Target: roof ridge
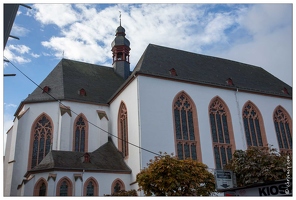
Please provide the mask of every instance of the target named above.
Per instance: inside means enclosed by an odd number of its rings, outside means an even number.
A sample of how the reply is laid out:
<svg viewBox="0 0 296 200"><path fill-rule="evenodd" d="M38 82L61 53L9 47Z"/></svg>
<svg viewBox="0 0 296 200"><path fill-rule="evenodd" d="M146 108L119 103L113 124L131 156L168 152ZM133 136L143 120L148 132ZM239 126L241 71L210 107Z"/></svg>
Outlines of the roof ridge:
<svg viewBox="0 0 296 200"><path fill-rule="evenodd" d="M89 63L85 61L76 60L64 58L63 57L61 61L66 60L64 61L69 61L78 63L82 64L89 65L96 67L101 67L114 69L113 68L112 66L105 66L97 64L91 63Z"/></svg>
<svg viewBox="0 0 296 200"><path fill-rule="evenodd" d="M168 49L180 52L180 51L182 52L191 54L196 55L207 57L215 59L219 59L232 62L240 64L245 65L252 67L260 68L266 71L265 69L259 66L258 66L251 64L245 63L238 61L233 60L221 57L209 55L193 52L188 51L190 50L185 50L179 49L172 47L168 47L160 45L154 44L149 43L147 49L150 46L159 47L161 48Z"/></svg>

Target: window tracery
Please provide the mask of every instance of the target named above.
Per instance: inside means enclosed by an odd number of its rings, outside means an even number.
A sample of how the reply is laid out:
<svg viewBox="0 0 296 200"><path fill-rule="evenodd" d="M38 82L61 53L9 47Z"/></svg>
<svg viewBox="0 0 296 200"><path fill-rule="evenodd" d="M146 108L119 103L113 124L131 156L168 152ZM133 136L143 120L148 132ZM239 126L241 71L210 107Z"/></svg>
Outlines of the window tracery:
<svg viewBox="0 0 296 200"><path fill-rule="evenodd" d="M222 169L224 165L225 165L231 160L233 151L235 150L234 138L232 130L230 114L228 110L228 108L222 101L218 96L211 101L209 109L209 114L212 136L212 137L214 152L216 167L216 169Z"/></svg>
<svg viewBox="0 0 296 200"><path fill-rule="evenodd" d="M280 106L278 106L275 110L273 118L274 120L274 124L278 142L280 152L292 153L292 144L291 119L290 117L284 109Z"/></svg>
<svg viewBox="0 0 296 200"><path fill-rule="evenodd" d="M119 109L118 120L118 132L119 136L118 143L119 151L121 151L124 157L127 157L128 155L128 118L127 109L124 103L122 102Z"/></svg>
<svg viewBox="0 0 296 200"><path fill-rule="evenodd" d="M190 98L182 91L174 100L173 107L173 114L175 130L176 148L177 157L180 159L192 158L192 159L201 161L201 157L198 132L197 127L194 123L197 123L196 112L194 106L194 104Z"/></svg>
<svg viewBox="0 0 296 200"><path fill-rule="evenodd" d="M38 119L33 126L32 131L32 135L31 158L31 163L30 168L33 168L40 163L50 150L51 146L52 137L53 129L52 125L51 120L49 117L44 114L38 118Z"/></svg>
<svg viewBox="0 0 296 200"><path fill-rule="evenodd" d="M243 119L245 134L248 148L250 146L266 146L267 144L265 133L263 128L262 119L260 112L251 102L247 102L243 110Z"/></svg>

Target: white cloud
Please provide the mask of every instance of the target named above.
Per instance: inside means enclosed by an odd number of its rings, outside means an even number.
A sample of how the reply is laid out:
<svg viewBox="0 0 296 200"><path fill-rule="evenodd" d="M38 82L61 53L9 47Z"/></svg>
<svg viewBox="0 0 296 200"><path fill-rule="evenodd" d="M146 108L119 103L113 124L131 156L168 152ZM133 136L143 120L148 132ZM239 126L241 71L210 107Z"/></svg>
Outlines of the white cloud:
<svg viewBox="0 0 296 200"><path fill-rule="evenodd" d="M227 40L227 36L224 31L225 30L234 24L235 20L234 21L234 16L230 16L227 14L222 13L218 13L212 18L204 28L204 32L202 32L200 42L201 40L202 44L211 44L215 42L226 42Z"/></svg>
<svg viewBox="0 0 296 200"><path fill-rule="evenodd" d="M240 28L245 30L252 38L248 41L243 41L245 42L238 41L231 46L231 48L222 52L215 52L218 56L262 67L263 68L288 84L292 86L292 33L292 15L291 7L286 5L279 5L269 4L259 5L251 7L250 12L244 12L240 17Z"/></svg>
<svg viewBox="0 0 296 200"><path fill-rule="evenodd" d="M60 29L61 36L54 36L47 41L43 41L42 45L56 52L54 55L60 59L63 51L66 58L77 59L87 62L100 63L107 63L111 58L111 43L114 38L116 29L119 25L119 9L122 13L122 24L126 29L126 34L132 45L131 55L131 62L135 64L148 44L153 43L179 48L189 47L192 43L191 36L194 36L194 26L196 27L194 20L202 12L197 12L198 4L194 5L178 4L154 4L132 5L116 5L97 12L92 6L78 4L80 16L72 11L73 16L77 21L73 22L66 27ZM38 11L37 16L43 16L44 9L41 6L47 7L47 5L38 5ZM133 26L124 26L128 24L133 24ZM51 21L55 24L55 19ZM194 49L199 49L196 45ZM46 23L46 19L42 22ZM63 27L57 23L56 25Z"/></svg>
<svg viewBox="0 0 296 200"><path fill-rule="evenodd" d="M30 31L27 29L23 27L18 25L19 24L14 23L14 24L11 30L11 35L18 37L23 37L27 35Z"/></svg>
<svg viewBox="0 0 296 200"><path fill-rule="evenodd" d="M291 26L292 14L292 8L291 4L257 4L256 6L252 6L250 10L248 11L244 17L241 22L241 26L243 26L251 32L251 33L258 34L262 35L269 34L273 31L283 27L284 26Z"/></svg>
<svg viewBox="0 0 296 200"><path fill-rule="evenodd" d="M3 155L5 152L5 147L7 136L6 134L9 129L13 126L13 119L14 119L13 115L8 114L4 114L3 117L3 129L4 133L3 138Z"/></svg>
<svg viewBox="0 0 296 200"><path fill-rule="evenodd" d="M8 49L9 48L11 50L13 50L21 54L28 53L30 50L30 48L24 45L9 45Z"/></svg>
<svg viewBox="0 0 296 200"><path fill-rule="evenodd" d="M31 49L23 45L9 45L8 47L7 45L4 51L4 55L10 62L15 63L19 63L19 64L31 62L31 60L25 56L28 55L24 53L26 53L30 52L28 51ZM18 55L18 53L22 54L24 54L26 55Z"/></svg>
<svg viewBox="0 0 296 200"><path fill-rule="evenodd" d="M12 108L10 107L15 108L17 107L17 105L10 103L4 103L4 104L5 109Z"/></svg>
<svg viewBox="0 0 296 200"><path fill-rule="evenodd" d="M42 45L55 51L55 57L59 57L60 58L64 55L65 58L74 58L78 60L91 62L95 63L96 62L104 62L103 58L102 60L102 54L105 54L100 46L92 44L86 44L81 40L72 40L68 38L51 37L50 41L48 41L42 42Z"/></svg>
<svg viewBox="0 0 296 200"><path fill-rule="evenodd" d="M3 119L4 133L6 134L8 130L12 127L13 123L14 116L13 115L5 114L4 113Z"/></svg>
<svg viewBox="0 0 296 200"><path fill-rule="evenodd" d="M31 53L31 56L35 58L37 58L41 56L38 54Z"/></svg>
<svg viewBox="0 0 296 200"><path fill-rule="evenodd" d="M34 16L35 16L36 20L40 21L43 24L54 24L60 27L62 27L70 24L78 20L78 16L77 14L72 8L71 4L35 4L33 7L32 12L36 12Z"/></svg>

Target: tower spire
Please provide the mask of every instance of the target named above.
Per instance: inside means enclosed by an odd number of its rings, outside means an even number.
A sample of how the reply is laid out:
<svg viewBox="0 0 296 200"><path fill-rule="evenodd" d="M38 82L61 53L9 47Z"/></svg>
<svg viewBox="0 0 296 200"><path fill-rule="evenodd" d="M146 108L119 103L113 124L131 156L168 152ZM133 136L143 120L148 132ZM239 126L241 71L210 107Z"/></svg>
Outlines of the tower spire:
<svg viewBox="0 0 296 200"><path fill-rule="evenodd" d="M121 25L121 11L119 11L120 15L119 14L120 23L120 27Z"/></svg>
<svg viewBox="0 0 296 200"><path fill-rule="evenodd" d="M114 71L125 79L129 78L130 72L130 64L129 60L130 54L130 44L129 40L125 37L125 30L121 25L121 13L119 10L120 16L119 15L120 22L120 26L116 29L116 33L115 38L111 44L112 49L111 50L113 54L113 61L112 65L114 69Z"/></svg>

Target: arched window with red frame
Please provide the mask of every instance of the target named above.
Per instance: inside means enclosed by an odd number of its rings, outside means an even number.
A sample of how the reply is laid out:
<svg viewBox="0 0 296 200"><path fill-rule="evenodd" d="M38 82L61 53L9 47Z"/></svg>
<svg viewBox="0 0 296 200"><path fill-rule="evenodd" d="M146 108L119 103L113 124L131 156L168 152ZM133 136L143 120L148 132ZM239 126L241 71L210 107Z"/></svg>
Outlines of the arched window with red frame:
<svg viewBox="0 0 296 200"><path fill-rule="evenodd" d="M128 144L128 115L126 105L123 103L125 102L121 102L119 109L118 116L118 148L121 153L122 151L123 156L126 157L127 157L129 153Z"/></svg>
<svg viewBox="0 0 296 200"><path fill-rule="evenodd" d="M280 152L284 152L290 154L292 153L292 122L291 118L288 113L282 106L278 106L274 111L273 117L274 121L275 130L278 142Z"/></svg>
<svg viewBox="0 0 296 200"><path fill-rule="evenodd" d="M97 181L92 177L91 177L87 179L84 184L84 196L97 196L99 195L98 188L99 188L98 185Z"/></svg>
<svg viewBox="0 0 296 200"><path fill-rule="evenodd" d="M224 165L225 165L232 159L232 155L235 149L235 144L233 131L231 117L229 110L225 102L219 97L214 97L209 105L209 114L210 122L212 137L212 141L215 160L216 165L216 169L222 169Z"/></svg>
<svg viewBox="0 0 296 200"><path fill-rule="evenodd" d="M57 196L72 196L72 193L73 187L72 183L70 179L66 177L62 177L64 178L61 178L57 184L56 195Z"/></svg>
<svg viewBox="0 0 296 200"><path fill-rule="evenodd" d="M47 183L45 179L41 178L40 178L35 185L34 188L33 196L47 196Z"/></svg>
<svg viewBox="0 0 296 200"><path fill-rule="evenodd" d="M259 147L260 146L267 146L267 140L262 116L258 108L250 101L249 101L244 105L242 114L246 140L247 141L247 145L248 147L255 146Z"/></svg>
<svg viewBox="0 0 296 200"><path fill-rule="evenodd" d="M197 114L195 105L193 101L189 96L183 91L176 95L173 101L173 116L175 136L175 146L177 158L182 160L187 158L191 158L198 161L202 162L202 159L200 142L198 126Z"/></svg>
<svg viewBox="0 0 296 200"><path fill-rule="evenodd" d="M30 149L29 158L29 169L31 169L38 165L47 154L50 150L52 142L53 134L53 124L51 119L47 114L43 113L35 120L32 126L31 133Z"/></svg>
<svg viewBox="0 0 296 200"><path fill-rule="evenodd" d="M122 180L118 178L119 179L114 180L111 187L111 194L112 194L116 193L120 191L124 191L125 190L125 186Z"/></svg>
<svg viewBox="0 0 296 200"><path fill-rule="evenodd" d="M83 114L79 114L75 120L74 125L74 141L73 150L77 152L85 152L87 151L88 143L88 122L86 118Z"/></svg>

